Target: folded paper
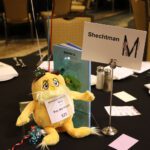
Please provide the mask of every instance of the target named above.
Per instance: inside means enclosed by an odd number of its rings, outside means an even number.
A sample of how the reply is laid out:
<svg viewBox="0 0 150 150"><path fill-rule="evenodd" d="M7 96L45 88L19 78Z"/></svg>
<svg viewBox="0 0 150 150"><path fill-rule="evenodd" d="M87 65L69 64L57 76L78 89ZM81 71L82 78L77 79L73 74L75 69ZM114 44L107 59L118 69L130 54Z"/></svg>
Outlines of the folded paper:
<svg viewBox="0 0 150 150"><path fill-rule="evenodd" d="M0 81L6 81L18 76L18 72L11 66L2 62L0 62Z"/></svg>

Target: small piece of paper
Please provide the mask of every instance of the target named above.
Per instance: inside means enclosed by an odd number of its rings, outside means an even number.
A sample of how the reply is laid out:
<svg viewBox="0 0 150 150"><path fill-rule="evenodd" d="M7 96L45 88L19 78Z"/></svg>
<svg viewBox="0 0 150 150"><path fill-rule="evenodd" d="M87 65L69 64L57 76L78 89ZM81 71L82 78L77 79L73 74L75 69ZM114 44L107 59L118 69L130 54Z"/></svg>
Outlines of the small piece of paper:
<svg viewBox="0 0 150 150"><path fill-rule="evenodd" d="M137 100L137 98L136 98L124 91L119 92L112 94L117 97L123 101L125 102L129 102L135 100Z"/></svg>
<svg viewBox="0 0 150 150"><path fill-rule="evenodd" d="M111 116L132 116L141 115L141 113L140 112L136 110L134 106L112 106ZM104 107L108 114L110 115L110 106L106 106Z"/></svg>
<svg viewBox="0 0 150 150"><path fill-rule="evenodd" d="M68 97L70 96L64 95L60 95L62 96L55 97L51 99L45 101L45 105L51 121L51 123L56 123L61 121L73 115L74 111L73 103L72 103L73 101Z"/></svg>
<svg viewBox="0 0 150 150"><path fill-rule="evenodd" d="M118 138L108 145L109 146L116 149L117 150L127 150L138 142L139 140L136 139L129 136L125 134L122 134L122 135L118 137Z"/></svg>

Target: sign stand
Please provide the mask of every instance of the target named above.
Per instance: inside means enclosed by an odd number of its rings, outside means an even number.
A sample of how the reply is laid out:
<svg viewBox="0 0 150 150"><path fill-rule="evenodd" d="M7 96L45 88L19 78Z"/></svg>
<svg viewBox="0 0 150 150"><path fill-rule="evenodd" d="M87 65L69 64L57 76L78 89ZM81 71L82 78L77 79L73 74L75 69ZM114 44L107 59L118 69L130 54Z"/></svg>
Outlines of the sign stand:
<svg viewBox="0 0 150 150"><path fill-rule="evenodd" d="M112 69L111 77L112 75L111 79L112 85L111 83L112 86L110 94L110 108L109 121L109 125L108 126L103 128L102 131L103 134L105 135L112 136L116 134L117 133L117 129L111 126L112 118L111 120L112 108L112 102L113 88L113 72L116 67L116 64L117 60L115 59L111 59L110 63L111 71Z"/></svg>
<svg viewBox="0 0 150 150"><path fill-rule="evenodd" d="M112 105L113 83L113 70L116 66L116 62L117 60L117 65L129 68L138 70L140 69L143 58L146 37L146 33L147 32L133 29L124 28L108 25L85 22L84 26L83 43L82 50L83 48L82 56L81 58L85 60L97 62L106 63L111 60L110 65L112 71L111 72L110 78L106 79L107 80L106 84L106 88L109 87L111 88L108 90L110 93L110 108L109 121L109 125L103 129L102 129L101 133L102 132L106 135L114 135L117 133L117 129L111 126ZM105 74L108 75L109 73Z"/></svg>

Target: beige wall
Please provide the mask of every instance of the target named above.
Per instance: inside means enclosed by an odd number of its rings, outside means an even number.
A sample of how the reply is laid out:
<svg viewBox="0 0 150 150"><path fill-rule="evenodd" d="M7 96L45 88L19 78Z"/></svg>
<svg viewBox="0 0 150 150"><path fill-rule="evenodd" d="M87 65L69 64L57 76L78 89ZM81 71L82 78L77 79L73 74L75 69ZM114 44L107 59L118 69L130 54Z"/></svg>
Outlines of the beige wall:
<svg viewBox="0 0 150 150"><path fill-rule="evenodd" d="M131 0L131 4L132 6L134 19L135 21L136 29L143 30L147 30L146 16L145 3L144 1L140 0Z"/></svg>

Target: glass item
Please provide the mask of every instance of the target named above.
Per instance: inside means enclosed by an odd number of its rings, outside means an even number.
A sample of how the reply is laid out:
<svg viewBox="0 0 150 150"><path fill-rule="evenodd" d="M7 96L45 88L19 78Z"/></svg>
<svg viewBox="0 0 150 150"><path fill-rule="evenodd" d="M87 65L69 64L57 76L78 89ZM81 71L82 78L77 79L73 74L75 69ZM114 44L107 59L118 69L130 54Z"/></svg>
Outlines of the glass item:
<svg viewBox="0 0 150 150"><path fill-rule="evenodd" d="M81 60L81 56L82 50L80 49L76 46L72 44L68 43L66 45L55 45L53 48L53 49L54 69L60 72L63 76L65 80L67 85L70 89L71 90L76 91L83 92L87 90L90 90L90 81L91 67L91 63L88 61ZM90 126L91 122L91 106L90 102L78 101L74 101L75 109L75 113L73 119L73 120L75 127L86 126Z"/></svg>
<svg viewBox="0 0 150 150"><path fill-rule="evenodd" d="M96 89L103 89L104 83L104 67L100 66L98 66L97 69L97 76Z"/></svg>
<svg viewBox="0 0 150 150"><path fill-rule="evenodd" d="M113 81L112 80L111 69L108 68L104 70L104 85L103 90L109 92L113 91L112 90L112 83Z"/></svg>

